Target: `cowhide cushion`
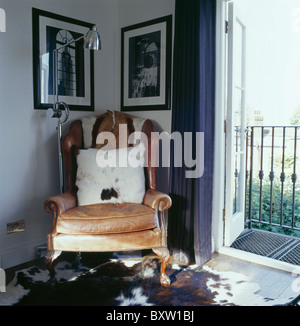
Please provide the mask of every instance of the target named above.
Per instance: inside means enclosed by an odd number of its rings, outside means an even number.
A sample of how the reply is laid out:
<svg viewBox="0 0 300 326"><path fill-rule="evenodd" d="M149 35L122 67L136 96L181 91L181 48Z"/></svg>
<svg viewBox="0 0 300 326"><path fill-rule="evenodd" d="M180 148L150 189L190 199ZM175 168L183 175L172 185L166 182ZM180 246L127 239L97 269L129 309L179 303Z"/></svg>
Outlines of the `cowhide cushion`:
<svg viewBox="0 0 300 326"><path fill-rule="evenodd" d="M77 196L79 206L101 203L122 203L126 202L135 203L142 203L145 193L145 178L143 165L145 150L145 144L141 143L134 147L117 149L105 151L93 148L80 150L77 159L78 168L77 172L76 185L78 188ZM115 156L115 167L110 166L100 167L107 165L108 159L112 163Z"/></svg>
<svg viewBox="0 0 300 326"><path fill-rule="evenodd" d="M117 111L108 111L102 114L85 117L81 119L82 123L83 134L84 148L102 148L105 144L97 144L97 137L99 133L104 132L110 132L115 135L116 143L116 148L120 148L119 139L119 127L122 123L127 125L127 132L128 136L133 133L142 131L142 129L145 119L130 115L126 113Z"/></svg>

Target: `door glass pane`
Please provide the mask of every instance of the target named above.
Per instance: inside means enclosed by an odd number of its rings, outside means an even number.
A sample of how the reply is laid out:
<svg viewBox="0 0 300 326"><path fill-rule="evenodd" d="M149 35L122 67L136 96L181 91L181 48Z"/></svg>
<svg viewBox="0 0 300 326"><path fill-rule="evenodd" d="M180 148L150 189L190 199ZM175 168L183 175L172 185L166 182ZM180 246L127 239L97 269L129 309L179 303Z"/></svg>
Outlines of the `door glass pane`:
<svg viewBox="0 0 300 326"><path fill-rule="evenodd" d="M235 155L234 166L234 173L233 192L233 214L240 212L240 195L241 191L240 187L241 187L240 183L241 173L240 174L241 168L241 164L240 155Z"/></svg>
<svg viewBox="0 0 300 326"><path fill-rule="evenodd" d="M243 126L242 121L242 99L244 91L239 88L235 88L233 108L233 115L234 133L233 135L234 139L233 143L234 147L234 161L233 186L233 208L232 213L235 214L242 210L241 200L242 188L243 187L241 171L242 158L244 154L243 151L244 134L242 126Z"/></svg>
<svg viewBox="0 0 300 326"><path fill-rule="evenodd" d="M242 91L239 89L235 89L234 103L233 110L233 115L234 135L234 148L235 152L240 152L241 150L241 141L242 133L241 135L242 117L241 111L242 109L241 105L242 103Z"/></svg>
<svg viewBox="0 0 300 326"><path fill-rule="evenodd" d="M234 48L235 54L235 85L241 87L243 87L242 77L243 71L243 28L237 20L235 32L235 50Z"/></svg>

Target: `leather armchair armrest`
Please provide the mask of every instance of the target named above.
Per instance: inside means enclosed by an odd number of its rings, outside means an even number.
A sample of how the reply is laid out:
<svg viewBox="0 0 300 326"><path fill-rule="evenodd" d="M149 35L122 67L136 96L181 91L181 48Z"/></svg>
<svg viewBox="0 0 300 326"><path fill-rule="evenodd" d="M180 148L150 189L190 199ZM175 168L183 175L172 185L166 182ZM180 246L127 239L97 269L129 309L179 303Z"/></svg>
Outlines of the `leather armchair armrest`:
<svg viewBox="0 0 300 326"><path fill-rule="evenodd" d="M172 201L170 197L167 195L158 191L153 189L149 189L146 193L145 195L143 204L148 206L154 209L162 211L169 209L172 205Z"/></svg>
<svg viewBox="0 0 300 326"><path fill-rule="evenodd" d="M45 210L49 213L54 215L56 217L58 216L64 212L72 208L76 207L77 203L77 198L75 194L73 193L68 192L56 196L50 197L45 201L44 206Z"/></svg>

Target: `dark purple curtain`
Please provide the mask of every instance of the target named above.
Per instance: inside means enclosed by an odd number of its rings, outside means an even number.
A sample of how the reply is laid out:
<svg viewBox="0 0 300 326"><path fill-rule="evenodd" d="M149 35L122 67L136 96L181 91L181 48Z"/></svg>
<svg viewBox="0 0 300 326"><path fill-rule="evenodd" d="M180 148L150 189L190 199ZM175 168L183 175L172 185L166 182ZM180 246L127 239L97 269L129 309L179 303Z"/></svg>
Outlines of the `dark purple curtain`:
<svg viewBox="0 0 300 326"><path fill-rule="evenodd" d="M195 140L197 132L204 132L204 159L202 155L204 166L204 174L198 178L186 178L186 172L192 169L187 167L183 158L182 167L175 167L171 163L170 174L170 194L173 201L173 205L169 212L168 227L169 248L174 257L187 263L194 262L198 264L203 264L212 258L212 200L214 153L215 92L215 55L216 49L215 44L216 38L215 34L216 28L216 0L176 0L174 54L173 83L172 132L180 132L183 139L186 132L191 132L194 140L189 144L194 160L201 151ZM171 152L171 162L174 157L175 145L173 144Z"/></svg>

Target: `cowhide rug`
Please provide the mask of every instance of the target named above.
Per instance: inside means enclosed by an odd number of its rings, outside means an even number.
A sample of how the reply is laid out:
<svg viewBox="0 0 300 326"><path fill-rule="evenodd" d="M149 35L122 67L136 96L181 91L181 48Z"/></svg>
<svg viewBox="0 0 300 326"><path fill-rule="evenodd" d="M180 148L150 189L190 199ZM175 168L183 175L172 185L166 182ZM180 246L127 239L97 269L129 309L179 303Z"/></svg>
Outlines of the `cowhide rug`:
<svg viewBox="0 0 300 326"><path fill-rule="evenodd" d="M60 261L56 266L56 279L51 279L48 270L36 266L16 272L14 279L7 285L5 293L0 293L0 305L37 306L201 306L212 305L225 306L229 305L238 306L263 306L288 305L293 299L288 297L284 300L272 300L259 295L259 285L249 281L245 275L232 272L221 272L215 271L208 267L200 267L196 265L189 266L169 265L167 271L172 283L170 287L161 287L159 280L160 261L147 258L143 260L119 260L111 259L95 268L91 268L80 264L75 267L69 262Z"/></svg>

